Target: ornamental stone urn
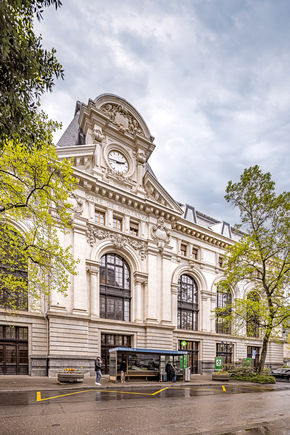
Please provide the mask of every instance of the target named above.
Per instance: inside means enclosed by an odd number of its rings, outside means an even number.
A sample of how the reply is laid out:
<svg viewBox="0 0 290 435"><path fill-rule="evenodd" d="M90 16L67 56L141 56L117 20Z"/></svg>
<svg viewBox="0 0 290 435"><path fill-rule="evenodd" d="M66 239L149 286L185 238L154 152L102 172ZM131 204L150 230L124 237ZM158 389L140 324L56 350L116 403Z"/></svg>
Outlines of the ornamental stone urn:
<svg viewBox="0 0 290 435"><path fill-rule="evenodd" d="M80 372L74 371L64 371L66 372L58 373L57 378L59 383L79 383L83 382L84 378L84 374Z"/></svg>
<svg viewBox="0 0 290 435"><path fill-rule="evenodd" d="M229 381L230 379L230 374L227 372L216 372L212 373L212 380L221 381Z"/></svg>

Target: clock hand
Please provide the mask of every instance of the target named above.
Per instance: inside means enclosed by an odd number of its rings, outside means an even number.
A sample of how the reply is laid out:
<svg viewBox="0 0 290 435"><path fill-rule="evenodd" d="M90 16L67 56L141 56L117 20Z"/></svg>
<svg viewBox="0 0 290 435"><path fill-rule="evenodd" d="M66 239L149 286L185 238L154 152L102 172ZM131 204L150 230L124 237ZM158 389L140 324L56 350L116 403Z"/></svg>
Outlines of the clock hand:
<svg viewBox="0 0 290 435"><path fill-rule="evenodd" d="M113 161L118 164L122 164L122 165L126 163L121 161L120 161L110 158L110 161Z"/></svg>

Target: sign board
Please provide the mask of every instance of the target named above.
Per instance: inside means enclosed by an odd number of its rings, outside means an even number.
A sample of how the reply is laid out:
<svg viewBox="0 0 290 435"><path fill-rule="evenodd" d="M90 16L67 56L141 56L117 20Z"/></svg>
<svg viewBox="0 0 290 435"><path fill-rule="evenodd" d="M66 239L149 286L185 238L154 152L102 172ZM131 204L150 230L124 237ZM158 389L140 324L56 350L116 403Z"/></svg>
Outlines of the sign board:
<svg viewBox="0 0 290 435"><path fill-rule="evenodd" d="M252 359L255 359L256 357L257 350L256 352L256 350L252 350Z"/></svg>
<svg viewBox="0 0 290 435"><path fill-rule="evenodd" d="M221 356L217 356L219 357L215 357L215 369L218 370L223 368L223 357Z"/></svg>
<svg viewBox="0 0 290 435"><path fill-rule="evenodd" d="M180 357L180 369L184 369L187 368L187 355L184 355Z"/></svg>
<svg viewBox="0 0 290 435"><path fill-rule="evenodd" d="M182 342L181 340L181 346L184 347L187 345L187 341L183 340Z"/></svg>

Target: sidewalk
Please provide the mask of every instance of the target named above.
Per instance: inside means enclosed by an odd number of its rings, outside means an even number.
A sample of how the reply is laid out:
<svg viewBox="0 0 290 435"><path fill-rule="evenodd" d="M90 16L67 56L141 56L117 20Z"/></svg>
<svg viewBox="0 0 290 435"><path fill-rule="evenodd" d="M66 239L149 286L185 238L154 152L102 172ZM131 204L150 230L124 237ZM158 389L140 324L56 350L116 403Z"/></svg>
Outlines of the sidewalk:
<svg viewBox="0 0 290 435"><path fill-rule="evenodd" d="M56 378L23 376L20 375L16 376L6 375L4 376L0 376L0 392L30 391L78 389L94 388L105 389L123 389L151 387L162 388L169 386L193 386L221 385L221 381L212 381L211 375L191 375L191 382L161 382L149 381L145 382L131 381L124 384L112 382L109 382L108 376L104 375L102 379L102 384L100 388L95 385L95 377L84 378L83 383L59 384Z"/></svg>

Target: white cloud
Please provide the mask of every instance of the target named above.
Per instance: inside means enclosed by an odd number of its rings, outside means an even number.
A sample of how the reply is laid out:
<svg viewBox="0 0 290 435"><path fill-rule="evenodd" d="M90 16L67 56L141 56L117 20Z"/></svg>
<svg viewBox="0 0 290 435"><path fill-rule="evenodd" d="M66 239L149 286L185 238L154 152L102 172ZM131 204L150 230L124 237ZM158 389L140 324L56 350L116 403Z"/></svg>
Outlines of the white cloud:
<svg viewBox="0 0 290 435"><path fill-rule="evenodd" d="M160 0L84 1L71 0L56 12L52 9L45 13L43 22L38 26L48 47L55 46L66 73L66 81L58 83L52 96L46 96L42 103L49 114L67 125L72 117L76 99L86 101L104 92L115 93L126 99L140 112L156 140L157 145L150 162L157 176L167 190L178 200L190 203L205 212L229 220L236 219L236 214L226 206L223 196L228 179L237 179L245 167L256 163L271 171L280 189L287 189L289 161L288 155L290 126L289 122L290 60L288 44L290 33L287 17L290 11L290 4L283 2L274 4L271 0L260 2L246 2L185 0L181 2Z"/></svg>

